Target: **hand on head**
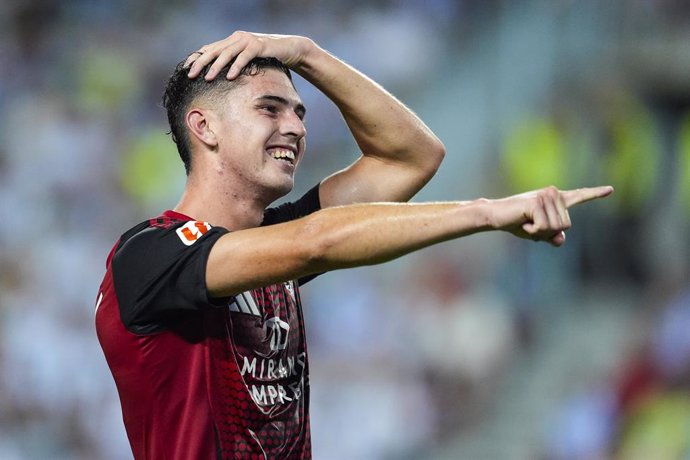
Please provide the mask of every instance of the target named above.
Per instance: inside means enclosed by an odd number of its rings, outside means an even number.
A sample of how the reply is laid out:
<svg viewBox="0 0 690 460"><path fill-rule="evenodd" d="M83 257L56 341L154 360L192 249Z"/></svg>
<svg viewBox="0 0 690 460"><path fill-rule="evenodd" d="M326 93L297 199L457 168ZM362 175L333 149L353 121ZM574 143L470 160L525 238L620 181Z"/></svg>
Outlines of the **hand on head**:
<svg viewBox="0 0 690 460"><path fill-rule="evenodd" d="M264 34L236 31L225 39L202 46L199 50L190 54L185 63L185 68L189 67L189 78L196 78L205 66L212 63L210 68L204 76L205 80L213 80L224 66L232 62L226 77L231 80L237 77L244 66L256 57L275 57L291 68L297 67L302 61L309 48L310 40L304 37L284 35Z"/></svg>

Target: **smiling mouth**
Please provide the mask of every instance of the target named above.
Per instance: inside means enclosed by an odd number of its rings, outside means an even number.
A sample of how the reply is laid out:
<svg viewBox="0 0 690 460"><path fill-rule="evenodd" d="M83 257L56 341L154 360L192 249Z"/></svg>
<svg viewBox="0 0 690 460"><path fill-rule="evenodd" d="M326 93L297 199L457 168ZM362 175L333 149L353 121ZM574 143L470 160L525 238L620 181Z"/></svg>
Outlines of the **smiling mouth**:
<svg viewBox="0 0 690 460"><path fill-rule="evenodd" d="M295 154L292 150L279 148L269 150L268 152L271 157L278 160L281 160L294 165L295 161Z"/></svg>

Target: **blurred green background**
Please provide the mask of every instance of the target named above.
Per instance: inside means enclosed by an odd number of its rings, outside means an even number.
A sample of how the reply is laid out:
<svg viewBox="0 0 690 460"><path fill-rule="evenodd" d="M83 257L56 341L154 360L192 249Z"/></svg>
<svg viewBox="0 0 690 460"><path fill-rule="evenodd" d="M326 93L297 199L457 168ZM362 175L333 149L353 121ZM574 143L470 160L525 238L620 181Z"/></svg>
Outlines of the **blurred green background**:
<svg viewBox="0 0 690 460"><path fill-rule="evenodd" d="M419 114L445 143L448 153L439 173L414 200L450 200L501 196L551 184L564 188L611 183L617 188L614 197L575 209L566 247L557 249L496 234L478 235L423 251L386 265L326 274L303 288L310 348L314 458L321 459L690 459L690 285L688 280L690 195L690 3L679 0L542 1L452 0L407 1L227 0L166 1L48 0L0 2L0 376L0 459L130 459L115 387L94 334L93 309L107 253L123 230L175 204L184 184L183 168L170 141L159 96L175 64L203 44L223 38L236 29L307 36L380 82ZM357 150L333 104L298 77L296 83L307 108L308 148L292 199L356 157Z"/></svg>

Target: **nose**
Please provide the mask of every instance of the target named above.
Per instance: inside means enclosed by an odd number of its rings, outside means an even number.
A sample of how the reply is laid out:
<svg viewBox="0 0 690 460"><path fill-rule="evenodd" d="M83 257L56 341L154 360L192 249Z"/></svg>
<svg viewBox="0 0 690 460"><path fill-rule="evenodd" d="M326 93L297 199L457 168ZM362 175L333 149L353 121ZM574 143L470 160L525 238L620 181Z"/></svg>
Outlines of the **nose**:
<svg viewBox="0 0 690 460"><path fill-rule="evenodd" d="M306 135L306 128L303 121L296 113L290 111L286 113L286 114L281 125L281 134L287 136L295 138L298 140L302 138Z"/></svg>

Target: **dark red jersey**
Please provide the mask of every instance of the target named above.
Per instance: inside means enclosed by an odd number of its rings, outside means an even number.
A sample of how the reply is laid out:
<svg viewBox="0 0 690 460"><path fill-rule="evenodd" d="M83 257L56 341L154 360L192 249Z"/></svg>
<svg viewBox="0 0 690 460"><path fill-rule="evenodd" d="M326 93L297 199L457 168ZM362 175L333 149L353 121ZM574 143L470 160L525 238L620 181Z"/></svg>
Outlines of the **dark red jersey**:
<svg viewBox="0 0 690 460"><path fill-rule="evenodd" d="M107 259L105 276L97 297L96 326L99 339L119 392L125 425L135 459L245 459L302 459L311 457L309 418L309 391L307 353L298 285L307 280L297 280L256 289L228 298L209 298L205 281L206 264L211 247L227 230L168 210L162 215L139 224L122 235ZM318 191L316 187L299 200L265 211L264 226L306 216L319 208Z"/></svg>

